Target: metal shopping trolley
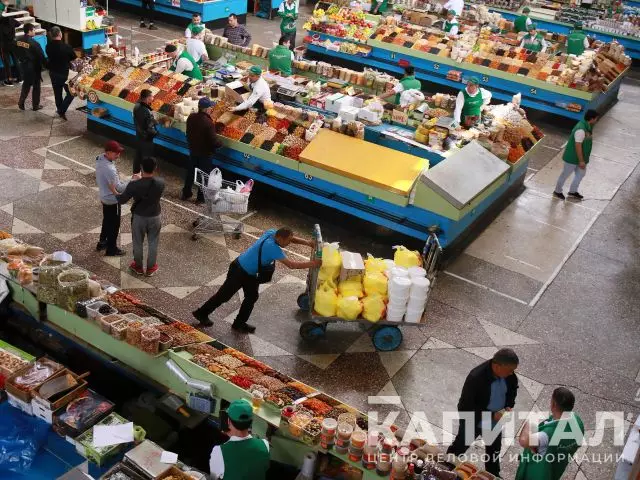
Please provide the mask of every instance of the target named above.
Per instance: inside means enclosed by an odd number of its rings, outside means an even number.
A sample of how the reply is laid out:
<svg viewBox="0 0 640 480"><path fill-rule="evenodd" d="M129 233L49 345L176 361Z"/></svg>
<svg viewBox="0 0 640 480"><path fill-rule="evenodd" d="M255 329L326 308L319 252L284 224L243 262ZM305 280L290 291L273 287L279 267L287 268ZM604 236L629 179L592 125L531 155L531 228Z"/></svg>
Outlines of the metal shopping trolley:
<svg viewBox="0 0 640 480"><path fill-rule="evenodd" d="M250 193L241 193L236 191L239 183L222 180L219 188L213 188L209 186L209 180L210 174L196 168L194 176L194 183L197 187L202 189L207 210L207 215L203 215L193 222L193 231L192 240L197 240L202 234L220 234L231 233L237 240L243 231L244 226L241 220L222 219L221 214L247 214ZM220 170L216 169L212 173Z"/></svg>

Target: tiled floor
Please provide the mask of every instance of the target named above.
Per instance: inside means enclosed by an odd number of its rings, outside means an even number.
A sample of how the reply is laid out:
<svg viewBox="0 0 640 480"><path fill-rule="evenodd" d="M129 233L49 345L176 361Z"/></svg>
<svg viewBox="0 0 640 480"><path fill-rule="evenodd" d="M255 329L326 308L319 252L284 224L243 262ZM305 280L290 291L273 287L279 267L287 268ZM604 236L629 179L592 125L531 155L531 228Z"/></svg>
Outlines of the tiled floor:
<svg viewBox="0 0 640 480"><path fill-rule="evenodd" d="M640 412L637 394L640 384L640 328L639 223L640 149L634 141L639 131L632 117L640 106L640 87L631 79L624 84L618 104L604 118L595 131L594 156L582 189L586 199L580 204L556 201L550 196L561 162L560 154L572 123L535 113L530 114L547 135L530 164L526 190L440 275L428 307L428 325L417 328L403 327L404 341L398 352L376 352L367 331L358 324L330 325L325 338L310 345L297 335L301 316L295 301L304 288L305 272L277 269L273 283L265 286L251 321L258 327L255 335L238 335L229 328L241 301L238 296L215 312L210 334L364 410L397 411L399 424L409 423L409 413L422 412L440 441L447 441L453 428L442 421L442 411L454 411L466 372L504 346L514 347L521 359L517 411L547 410L553 387L566 384L577 394L577 408L588 430L596 432L595 411L617 410L628 421ZM94 251L101 221L93 165L105 139L87 133L85 115L71 110L68 124L54 118L50 87L43 88L46 109L37 113L16 110L17 89L0 88L0 227L48 250L67 249L78 263L175 316L190 321L189 312L214 293L223 280L228 264L266 229L289 223L301 236L309 236L313 224L320 221L306 208L301 212L256 190L253 196L243 238L207 236L192 242L189 231L201 208L178 199L181 171L163 161L160 168L169 185L162 206L163 225L159 256L160 272L152 278L134 277L127 272L128 259L106 258ZM389 246L401 240L386 232L364 233L343 222L323 221L325 239L340 241L347 249L391 255ZM135 32L134 43L144 52L179 34L180 28L160 24L157 32ZM564 478L608 479L615 465L585 462L571 465ZM266 44L277 37L278 23L249 17L249 26L256 42ZM368 404L368 396L400 396L400 407ZM136 18L118 14L119 31L126 38ZM121 245L130 250L129 213L122 221ZM609 438L604 445L586 447L586 453L620 451ZM117 164L123 174L130 173L132 152L129 148ZM505 456L504 478L512 478L516 465ZM505 438L504 452L517 453L512 433ZM288 254L297 259L308 256L306 249L292 248Z"/></svg>

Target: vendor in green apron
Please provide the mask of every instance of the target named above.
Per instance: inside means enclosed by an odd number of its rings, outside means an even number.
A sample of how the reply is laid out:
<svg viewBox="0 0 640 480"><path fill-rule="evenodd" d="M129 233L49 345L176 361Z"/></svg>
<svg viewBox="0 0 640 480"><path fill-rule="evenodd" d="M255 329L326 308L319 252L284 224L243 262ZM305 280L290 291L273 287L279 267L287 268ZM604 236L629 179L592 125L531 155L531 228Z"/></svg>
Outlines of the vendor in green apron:
<svg viewBox="0 0 640 480"><path fill-rule="evenodd" d="M522 15L518 16L514 22L514 31L517 33L523 32L527 32L529 26L533 23L529 16L530 11L529 7L525 7L522 11Z"/></svg>
<svg viewBox="0 0 640 480"><path fill-rule="evenodd" d="M407 90L421 90L421 82L415 78L415 70L413 66L407 66L404 70L404 75L398 84L397 84L390 90L380 96L381 99L386 100L394 96L394 102L396 105L400 104L400 99L401 93Z"/></svg>
<svg viewBox="0 0 640 480"><path fill-rule="evenodd" d="M229 441L219 446L215 446L211 452L209 464L211 479L216 480L223 478L227 480L265 480L270 461L269 444L266 440L255 438L249 432L252 424L253 416L253 409L249 402L241 399L233 401L227 409L228 421L228 429Z"/></svg>
<svg viewBox="0 0 640 480"><path fill-rule="evenodd" d="M547 48L547 44L544 38L541 34L537 32L537 26L534 22L528 26L528 32L523 38L520 46L530 51L535 52L545 52Z"/></svg>
<svg viewBox="0 0 640 480"><path fill-rule="evenodd" d="M370 14L378 15L382 15L383 14L387 11L388 7L388 0L382 0L380 1L376 0L372 0L371 3Z"/></svg>
<svg viewBox="0 0 640 480"><path fill-rule="evenodd" d="M165 53L174 60L169 70L178 73L180 73L188 77L199 80L203 80L203 76L201 71L194 58L184 49L180 53L177 46L173 44L168 44L165 48Z"/></svg>
<svg viewBox="0 0 640 480"><path fill-rule="evenodd" d="M296 21L298 17L298 5L296 0L284 0L280 5L278 12L278 16L281 17L281 21L280 28L282 36L287 36L290 41L290 47L293 51L295 47L296 37Z"/></svg>
<svg viewBox="0 0 640 480"><path fill-rule="evenodd" d="M572 54L577 56L581 55L584 51L590 47L589 41L586 35L582 29L582 22L576 22L573 31L568 35L567 40L567 53Z"/></svg>
<svg viewBox="0 0 640 480"><path fill-rule="evenodd" d="M293 52L289 49L290 41L288 37L283 35L279 40L278 45L269 51L269 70L274 70L279 71L282 75L287 76L292 75L292 64L294 57Z"/></svg>
<svg viewBox="0 0 640 480"><path fill-rule="evenodd" d="M525 449L521 456L515 480L560 480L572 457L584 440L584 424L578 415L572 411L575 403L575 396L570 390L564 387L558 387L552 393L550 410L551 416L537 425L537 432L533 432L528 420L524 425L519 436L519 443Z"/></svg>
<svg viewBox="0 0 640 480"><path fill-rule="evenodd" d="M443 31L449 36L454 36L458 34L459 30L459 24L457 19L455 10L452 9L447 12L447 18L443 24Z"/></svg>
<svg viewBox="0 0 640 480"><path fill-rule="evenodd" d="M201 17L199 13L194 13L192 16L192 21L187 27L185 31L185 37L190 38L193 36L197 35L204 31L206 27L201 21Z"/></svg>
<svg viewBox="0 0 640 480"><path fill-rule="evenodd" d="M456 103L453 116L455 126L461 126L469 128L475 125L480 121L483 108L490 103L492 96L490 92L484 89L479 86L479 81L477 77L470 77L464 90L460 91L456 99Z"/></svg>

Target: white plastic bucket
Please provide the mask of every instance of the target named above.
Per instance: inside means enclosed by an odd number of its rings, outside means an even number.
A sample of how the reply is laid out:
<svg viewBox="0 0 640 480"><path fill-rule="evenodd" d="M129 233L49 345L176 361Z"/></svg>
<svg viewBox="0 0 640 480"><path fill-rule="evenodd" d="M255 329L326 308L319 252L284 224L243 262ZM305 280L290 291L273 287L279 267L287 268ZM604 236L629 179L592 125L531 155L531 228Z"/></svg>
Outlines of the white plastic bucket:
<svg viewBox="0 0 640 480"><path fill-rule="evenodd" d="M411 309L411 310L407 309L404 320L408 323L419 323L422 317L422 315L424 311L424 309L416 310Z"/></svg>
<svg viewBox="0 0 640 480"><path fill-rule="evenodd" d="M410 293L411 297L418 298L426 298L429 291L430 284L429 280L425 277L413 277L411 280L411 284Z"/></svg>
<svg viewBox="0 0 640 480"><path fill-rule="evenodd" d="M401 322L403 318L405 312L404 309L397 310L392 308L388 307L386 313L386 319L387 321L396 322Z"/></svg>
<svg viewBox="0 0 640 480"><path fill-rule="evenodd" d="M414 298L410 297L408 302L406 306L407 310L414 310L425 309L426 299L417 298Z"/></svg>
<svg viewBox="0 0 640 480"><path fill-rule="evenodd" d="M407 277L400 276L396 276L391 278L388 284L389 293L390 292L398 294L402 294L410 292L412 281Z"/></svg>
<svg viewBox="0 0 640 480"><path fill-rule="evenodd" d="M399 277L409 278L409 273L407 268L395 266L389 270L389 276L391 279Z"/></svg>
<svg viewBox="0 0 640 480"><path fill-rule="evenodd" d="M409 267L408 271L409 275L411 278L418 277L426 277L426 271L423 267L417 266L411 266L413 267Z"/></svg>
<svg viewBox="0 0 640 480"><path fill-rule="evenodd" d="M390 299L387 305L387 308L390 308L394 310L402 310L402 311L406 310L407 303L407 299L399 299L393 298L395 299Z"/></svg>
<svg viewBox="0 0 640 480"><path fill-rule="evenodd" d="M395 267L395 264L393 260L389 259L384 259L384 263L386 264L386 271L388 271Z"/></svg>

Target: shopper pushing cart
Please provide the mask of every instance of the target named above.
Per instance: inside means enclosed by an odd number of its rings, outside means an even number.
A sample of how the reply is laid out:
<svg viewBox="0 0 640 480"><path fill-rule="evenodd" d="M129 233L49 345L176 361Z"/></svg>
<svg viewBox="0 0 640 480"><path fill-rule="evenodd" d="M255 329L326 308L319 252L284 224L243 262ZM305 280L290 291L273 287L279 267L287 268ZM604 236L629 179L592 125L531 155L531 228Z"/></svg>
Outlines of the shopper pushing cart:
<svg viewBox="0 0 640 480"><path fill-rule="evenodd" d="M227 302L242 288L244 296L240 309L232 326L234 330L245 333L251 333L255 332L255 327L247 323L255 304L259 297L259 285L271 281L277 261L292 269L307 269L320 267L322 262L319 258L308 261L295 261L288 258L283 250L291 243L315 247L315 242L306 240L296 237L291 229L285 227L277 230L273 229L267 231L246 251L230 264L225 281L215 295L199 308L193 312L193 316L199 321L202 326L210 326L214 323L208 318L218 307Z"/></svg>

